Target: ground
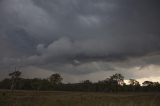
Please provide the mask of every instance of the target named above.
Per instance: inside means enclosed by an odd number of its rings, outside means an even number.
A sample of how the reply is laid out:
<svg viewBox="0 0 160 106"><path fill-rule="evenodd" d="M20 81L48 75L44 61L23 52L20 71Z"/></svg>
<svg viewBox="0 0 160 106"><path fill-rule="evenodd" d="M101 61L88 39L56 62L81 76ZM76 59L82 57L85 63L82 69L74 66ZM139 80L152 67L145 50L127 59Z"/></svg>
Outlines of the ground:
<svg viewBox="0 0 160 106"><path fill-rule="evenodd" d="M160 106L160 93L105 93L87 92L51 92L29 91L15 91L12 93L11 91L1 90L0 93L0 106Z"/></svg>

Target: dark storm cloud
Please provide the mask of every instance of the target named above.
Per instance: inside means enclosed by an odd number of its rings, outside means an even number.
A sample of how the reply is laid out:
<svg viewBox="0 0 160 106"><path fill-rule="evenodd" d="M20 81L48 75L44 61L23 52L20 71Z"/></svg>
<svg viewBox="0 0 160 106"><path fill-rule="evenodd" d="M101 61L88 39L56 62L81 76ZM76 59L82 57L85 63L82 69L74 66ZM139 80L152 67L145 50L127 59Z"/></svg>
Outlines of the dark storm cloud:
<svg viewBox="0 0 160 106"><path fill-rule="evenodd" d="M128 58L148 56L148 54L158 53L160 49L160 20L159 6L160 2L157 0L140 0L142 1L134 0L1 0L0 3L0 51L1 64L16 64L33 65L44 68L48 69L59 70L63 71L67 73L85 73L99 70L91 63L105 61L101 66L103 70L115 70L112 66L105 64L105 62L116 62L122 60L126 62ZM160 63L157 61L143 60L147 62L140 62L139 64L152 64L152 61L155 65ZM127 67L137 65L136 63L132 64ZM80 70L87 70L84 72ZM77 69L77 72L73 71ZM108 67L103 67L105 65ZM62 70L62 66L64 67Z"/></svg>

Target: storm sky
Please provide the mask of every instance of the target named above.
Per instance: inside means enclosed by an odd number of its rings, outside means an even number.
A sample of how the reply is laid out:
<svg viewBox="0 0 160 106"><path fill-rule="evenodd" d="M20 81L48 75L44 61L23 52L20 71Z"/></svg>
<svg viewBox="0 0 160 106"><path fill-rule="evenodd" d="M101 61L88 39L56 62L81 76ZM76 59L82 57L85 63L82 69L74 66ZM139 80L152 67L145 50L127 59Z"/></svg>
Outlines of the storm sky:
<svg viewBox="0 0 160 106"><path fill-rule="evenodd" d="M53 73L60 73L66 82L76 82L88 79L94 81L102 80L115 73L120 73L124 75L126 79L133 78L141 81L145 80L160 81L160 0L0 0L0 79L5 78L9 72L14 71L14 66L22 66L21 69L23 76L28 78L37 77L47 77Z"/></svg>

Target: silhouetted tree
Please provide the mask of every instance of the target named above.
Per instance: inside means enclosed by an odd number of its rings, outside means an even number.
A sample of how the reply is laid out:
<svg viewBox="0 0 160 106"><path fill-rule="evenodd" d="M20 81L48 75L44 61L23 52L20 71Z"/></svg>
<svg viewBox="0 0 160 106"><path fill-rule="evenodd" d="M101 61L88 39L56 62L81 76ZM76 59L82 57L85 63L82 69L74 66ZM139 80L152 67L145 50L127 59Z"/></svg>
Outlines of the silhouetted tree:
<svg viewBox="0 0 160 106"><path fill-rule="evenodd" d="M57 74L52 74L49 78L49 80L51 83L53 85L62 83L63 78L62 78L60 74L56 73Z"/></svg>
<svg viewBox="0 0 160 106"><path fill-rule="evenodd" d="M16 70L16 69L15 67L15 71L9 74L9 76L10 76L12 81L11 88L12 91L16 88L17 82L20 78L21 74L21 72Z"/></svg>
<svg viewBox="0 0 160 106"><path fill-rule="evenodd" d="M110 77L111 82L112 81L116 81L118 85L123 85L124 83L124 76L120 75L122 74L117 73L113 75Z"/></svg>
<svg viewBox="0 0 160 106"><path fill-rule="evenodd" d="M122 74L117 73L115 74L109 77L111 78L108 79L109 83L110 88L111 86L110 90L114 92L120 91L118 90L122 87L120 86L123 86L124 82L124 76L120 75Z"/></svg>
<svg viewBox="0 0 160 106"><path fill-rule="evenodd" d="M0 89L15 89L15 88L19 90L37 90L35 91L44 90L48 90L67 91L87 91L106 92L125 92L133 91L131 92L144 91L152 92L155 91L160 91L160 84L159 82L145 81L143 82L143 86L140 85L139 82L134 79L130 79L129 81L129 85L125 84L124 81L124 76L123 76L120 74L115 74L104 80L96 82L92 82L89 80L85 80L79 83L70 83L66 84L62 83L62 78L60 74L53 74L48 78L50 79L38 79L40 78L28 79L20 78L21 74L21 72L16 70L15 71L9 74L9 76L12 78L5 79L1 81L0 82Z"/></svg>
<svg viewBox="0 0 160 106"><path fill-rule="evenodd" d="M90 91L92 88L92 82L89 80L85 80L80 83L80 84L82 91Z"/></svg>
<svg viewBox="0 0 160 106"><path fill-rule="evenodd" d="M157 82L147 81L145 81L141 84L143 84L143 89L146 91L160 91L160 84Z"/></svg>
<svg viewBox="0 0 160 106"><path fill-rule="evenodd" d="M129 83L130 85L135 86L140 85L138 81L134 79L129 79Z"/></svg>
<svg viewBox="0 0 160 106"><path fill-rule="evenodd" d="M129 79L129 84L132 91L138 91L140 86L139 82L137 80L133 79Z"/></svg>
<svg viewBox="0 0 160 106"><path fill-rule="evenodd" d="M143 86L153 86L154 83L151 81L145 81L141 84L143 84Z"/></svg>

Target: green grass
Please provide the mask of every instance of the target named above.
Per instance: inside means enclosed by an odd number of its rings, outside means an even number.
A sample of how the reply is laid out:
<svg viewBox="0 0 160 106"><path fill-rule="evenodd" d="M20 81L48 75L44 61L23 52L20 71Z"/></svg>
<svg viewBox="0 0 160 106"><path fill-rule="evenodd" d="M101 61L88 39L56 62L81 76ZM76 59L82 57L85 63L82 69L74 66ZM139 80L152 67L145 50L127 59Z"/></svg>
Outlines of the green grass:
<svg viewBox="0 0 160 106"><path fill-rule="evenodd" d="M9 91L0 91L0 106L160 106L160 94L158 93L97 93L79 92L43 92L25 91L17 91L13 93L12 93Z"/></svg>

